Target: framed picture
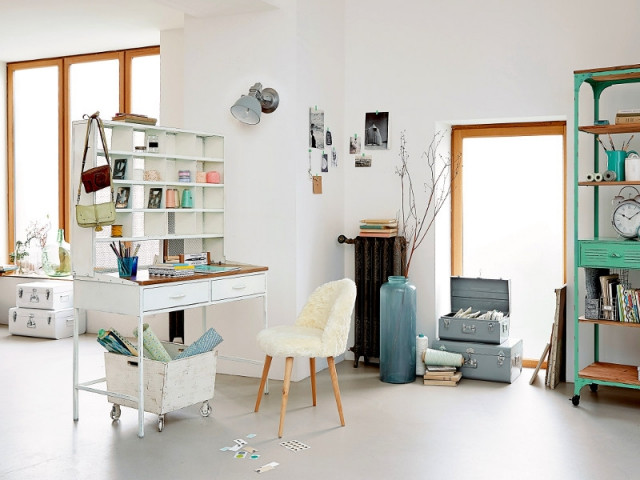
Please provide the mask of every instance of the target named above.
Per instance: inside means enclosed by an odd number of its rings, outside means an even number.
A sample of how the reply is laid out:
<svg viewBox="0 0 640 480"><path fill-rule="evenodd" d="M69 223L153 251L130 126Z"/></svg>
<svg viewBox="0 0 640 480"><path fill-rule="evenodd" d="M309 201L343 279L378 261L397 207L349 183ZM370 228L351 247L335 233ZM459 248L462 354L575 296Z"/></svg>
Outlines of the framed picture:
<svg viewBox="0 0 640 480"><path fill-rule="evenodd" d="M309 119L309 132L310 130L309 147L311 148L324 149L324 111L316 108L310 108Z"/></svg>
<svg viewBox="0 0 640 480"><path fill-rule="evenodd" d="M149 193L148 209L153 209L160 208L162 197L162 188L150 188Z"/></svg>
<svg viewBox="0 0 640 480"><path fill-rule="evenodd" d="M116 202L115 208L128 208L130 193L130 187L118 187L117 191Z"/></svg>
<svg viewBox="0 0 640 480"><path fill-rule="evenodd" d="M389 127L389 112L371 112L365 114L365 134L364 149L388 149Z"/></svg>
<svg viewBox="0 0 640 480"><path fill-rule="evenodd" d="M115 159L114 161L113 174L113 179L124 179L125 177L126 167L127 163L127 159Z"/></svg>

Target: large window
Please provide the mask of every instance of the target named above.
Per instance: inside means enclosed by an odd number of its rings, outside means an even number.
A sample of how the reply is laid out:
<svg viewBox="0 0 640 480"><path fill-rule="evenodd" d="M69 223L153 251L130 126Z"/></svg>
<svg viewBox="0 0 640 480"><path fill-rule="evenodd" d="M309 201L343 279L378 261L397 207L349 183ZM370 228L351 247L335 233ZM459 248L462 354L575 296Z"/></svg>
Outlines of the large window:
<svg viewBox="0 0 640 480"><path fill-rule="evenodd" d="M51 222L52 233L57 228L64 228L66 233L70 231L69 161L71 148L71 122L99 110L102 119L110 119L117 112L142 113L159 119L160 59L158 46L144 48L33 61L12 63L7 66L8 181L9 185L8 214L8 249L12 252L16 240L25 240L27 227L33 222Z"/></svg>

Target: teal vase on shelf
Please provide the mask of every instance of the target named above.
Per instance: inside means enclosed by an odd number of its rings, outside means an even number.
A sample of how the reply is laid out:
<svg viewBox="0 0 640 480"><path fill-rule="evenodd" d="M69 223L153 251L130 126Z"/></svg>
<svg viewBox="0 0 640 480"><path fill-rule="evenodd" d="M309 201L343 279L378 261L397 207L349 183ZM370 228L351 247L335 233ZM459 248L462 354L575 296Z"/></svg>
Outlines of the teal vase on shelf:
<svg viewBox="0 0 640 480"><path fill-rule="evenodd" d="M69 276L71 273L71 266L70 245L64 239L64 229L58 229L57 238L56 242L51 244L46 245L42 252L42 268L45 274L51 277L60 277Z"/></svg>
<svg viewBox="0 0 640 480"><path fill-rule="evenodd" d="M387 383L407 383L415 381L416 375L416 348L415 341L416 319L416 287L405 276L390 276L380 289L380 380Z"/></svg>

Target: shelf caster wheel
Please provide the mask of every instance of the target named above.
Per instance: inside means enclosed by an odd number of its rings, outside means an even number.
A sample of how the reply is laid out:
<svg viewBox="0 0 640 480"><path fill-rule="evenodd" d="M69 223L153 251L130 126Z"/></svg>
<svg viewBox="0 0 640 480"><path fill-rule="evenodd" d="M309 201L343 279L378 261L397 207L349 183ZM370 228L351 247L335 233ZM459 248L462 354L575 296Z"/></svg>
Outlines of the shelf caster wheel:
<svg viewBox="0 0 640 480"><path fill-rule="evenodd" d="M589 385L590 387L591 392L597 392L598 390L598 384L594 383L593 383Z"/></svg>
<svg viewBox="0 0 640 480"><path fill-rule="evenodd" d="M119 419L121 414L121 410L120 405L116 404L113 404L110 414L111 420L115 421Z"/></svg>
<svg viewBox="0 0 640 480"><path fill-rule="evenodd" d="M208 417L210 414L212 410L212 408L209 404L208 401L204 401L200 409L200 412L201 416L206 417Z"/></svg>
<svg viewBox="0 0 640 480"><path fill-rule="evenodd" d="M578 407L580 399L580 395L574 395L571 400L573 405Z"/></svg>
<svg viewBox="0 0 640 480"><path fill-rule="evenodd" d="M163 431L164 425L164 415L159 415L158 418L158 431L161 432Z"/></svg>

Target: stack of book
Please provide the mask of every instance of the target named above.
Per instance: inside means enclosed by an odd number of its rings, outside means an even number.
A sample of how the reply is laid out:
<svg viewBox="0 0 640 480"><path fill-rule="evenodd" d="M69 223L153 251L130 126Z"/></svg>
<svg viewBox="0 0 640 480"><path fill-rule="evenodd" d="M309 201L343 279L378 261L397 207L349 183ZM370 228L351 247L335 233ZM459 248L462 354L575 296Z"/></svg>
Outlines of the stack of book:
<svg viewBox="0 0 640 480"><path fill-rule="evenodd" d="M458 371L456 367L444 366L433 366L427 365L425 370L424 379L424 385L453 386L457 386L462 376L462 372Z"/></svg>
<svg viewBox="0 0 640 480"><path fill-rule="evenodd" d="M190 264L182 263L165 263L161 264L156 264L149 266L149 275L161 276L170 277L180 277L194 275L195 273L195 266Z"/></svg>
<svg viewBox="0 0 640 480"><path fill-rule="evenodd" d="M631 124L640 123L640 109L629 109L625 110L619 110L616 115L615 120L615 124Z"/></svg>
<svg viewBox="0 0 640 480"><path fill-rule="evenodd" d="M393 237L398 235L398 223L396 219L364 219L361 220L359 236L366 237Z"/></svg>
<svg viewBox="0 0 640 480"><path fill-rule="evenodd" d="M156 125L157 119L140 114L126 113L117 113L112 117L112 121L121 121L127 123L135 123L149 125Z"/></svg>

